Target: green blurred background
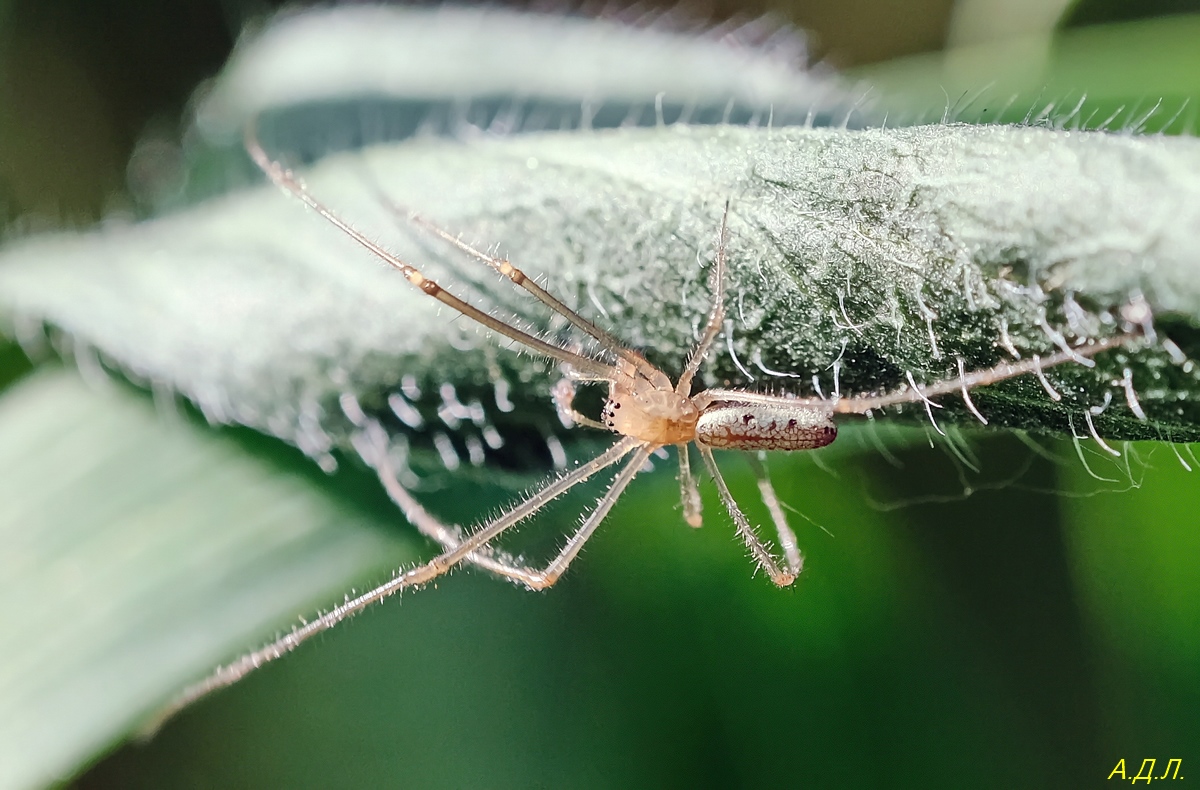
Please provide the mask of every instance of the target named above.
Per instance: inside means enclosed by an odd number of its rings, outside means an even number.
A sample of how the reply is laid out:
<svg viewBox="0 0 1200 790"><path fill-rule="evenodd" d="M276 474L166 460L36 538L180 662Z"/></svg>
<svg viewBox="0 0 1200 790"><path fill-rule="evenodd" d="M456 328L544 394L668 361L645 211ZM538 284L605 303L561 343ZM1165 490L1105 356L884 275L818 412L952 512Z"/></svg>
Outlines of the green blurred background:
<svg viewBox="0 0 1200 790"><path fill-rule="evenodd" d="M1122 757L1133 775L1144 758L1182 759L1185 777L1200 755L1200 529L1200 488L1169 447L1136 446L1130 472L1088 456L1109 482L1092 479L1069 444L1043 441L1048 457L1011 435L975 439L982 472L971 472L922 440L897 440L898 467L875 449L771 460L780 497L805 516L795 518L809 566L795 590L779 591L757 577L719 518L697 532L682 527L670 474L640 478L566 580L547 594L531 594L478 574L458 574L433 588L363 615L290 658L185 713L149 743L120 747L77 778L80 787L964 787L1099 787ZM267 14L271 3L127 0L123 2L0 0L0 217L18 227L81 226L136 205L126 190L125 163L140 137L177 135L191 89L218 71L243 24ZM917 115L954 100L953 80L1022 92L1020 118L1043 92L1088 92L1098 104L1178 107L1200 92L1196 17L1155 18L1200 10L1196 2L1062 4L861 0L716 7L712 18L771 10L813 31L815 53L885 86ZM494 490L429 503L445 518L468 521L502 501ZM754 502L752 477L736 470L729 480L743 502ZM28 366L11 348L0 361L7 382ZM719 507L706 490L707 513Z"/></svg>

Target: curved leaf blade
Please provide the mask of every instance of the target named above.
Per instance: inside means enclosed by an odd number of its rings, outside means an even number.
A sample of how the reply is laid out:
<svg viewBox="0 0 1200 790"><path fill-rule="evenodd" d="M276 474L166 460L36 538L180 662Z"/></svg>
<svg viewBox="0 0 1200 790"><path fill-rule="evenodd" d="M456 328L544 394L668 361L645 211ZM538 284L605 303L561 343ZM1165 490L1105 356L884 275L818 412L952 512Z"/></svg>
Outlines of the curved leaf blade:
<svg viewBox="0 0 1200 790"><path fill-rule="evenodd" d="M5 614L0 671L0 787L39 787L67 779L98 752L112 747L188 682L275 627L303 600L314 606L358 581L411 558L407 541L386 531L387 516L332 497L302 474L271 463L235 440L154 410L146 399L120 387L97 390L66 371L45 371L9 389L0 399L0 604Z"/></svg>
<svg viewBox="0 0 1200 790"><path fill-rule="evenodd" d="M670 371L685 356L707 303L706 273L724 200L731 197L730 323L705 379L811 395L814 372L829 389L836 361L844 394L952 377L958 358L971 370L990 366L1011 353L1047 354L1065 337L1112 335L1131 300L1145 299L1178 355L1194 356L1200 301L1194 243L1200 223L1200 143L1190 139L1136 138L1007 127L936 126L891 130L681 128L530 136L470 145L423 140L331 158L309 176L311 190L362 229L478 301L546 329L547 318L472 261L465 261L406 226L389 201L412 207L482 246L495 242L512 260ZM214 421L247 424L296 444L318 458L352 443L359 408L428 450L432 431L456 436L459 456L491 426L515 449L562 432L545 395L554 376L538 360L497 350L474 327L439 316L436 305L332 229L271 189L257 189L144 224L75 237L36 240L8 251L0 262L0 304L20 322L49 322L137 379L186 394ZM1158 348L1110 354L1099 367L1064 366L1047 375L1067 397L1056 404L1031 376L975 394L993 424L1053 431L1083 431L1084 411L1111 403L1094 421L1113 438L1197 438L1196 369ZM441 418L449 384L460 404L478 403L486 416L477 426ZM388 401L400 396L422 415L423 430L409 432ZM1119 382L1127 368L1148 421L1136 417ZM946 420L975 424L961 407Z"/></svg>

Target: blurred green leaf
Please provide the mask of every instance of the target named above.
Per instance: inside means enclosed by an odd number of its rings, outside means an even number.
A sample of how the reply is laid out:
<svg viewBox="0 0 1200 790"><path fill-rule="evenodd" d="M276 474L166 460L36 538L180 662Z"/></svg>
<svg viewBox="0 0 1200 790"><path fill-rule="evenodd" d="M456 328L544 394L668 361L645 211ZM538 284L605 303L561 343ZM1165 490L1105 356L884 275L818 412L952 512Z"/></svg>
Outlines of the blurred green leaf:
<svg viewBox="0 0 1200 790"><path fill-rule="evenodd" d="M1193 132L1195 111L1189 108L1200 98L1200 52L1195 45L1200 36L1200 14L1073 29L1058 34L1006 40L907 58L861 69L856 75L876 86L895 119L935 119L946 115L951 119L1006 123L1032 119L1072 127L1143 131Z"/></svg>
<svg viewBox="0 0 1200 790"><path fill-rule="evenodd" d="M74 374L48 369L7 390L0 400L0 608L5 612L0 677L0 787L37 787L63 780L116 743L183 684L270 630L282 627L299 602L313 606L412 555L381 527L394 520L386 510L332 496L294 461L282 464L254 446L194 425L182 416L155 410L145 398L121 386L88 387Z"/></svg>
<svg viewBox="0 0 1200 790"><path fill-rule="evenodd" d="M219 193L246 180L248 162L240 154L243 128L253 120L264 137L299 163L319 158L333 151L429 135L457 137L573 129L599 129L670 124L812 125L866 117L867 98L820 64L810 66L804 36L774 20L682 32L669 24L628 24L611 20L478 7L345 6L276 17L265 30L244 35L224 71L196 94L192 127L183 147L189 170L187 198Z"/></svg>
<svg viewBox="0 0 1200 790"><path fill-rule="evenodd" d="M1200 684L1195 669L1200 663L1200 580L1193 560L1200 554L1200 534L1196 520L1200 499L1195 479L1197 459L1189 447L1177 448L1178 457L1168 446L1140 445L1130 449L1138 460L1138 484L1120 496L1084 497L1063 502L1075 577L1088 626L1104 657L1096 668L1102 708L1114 743L1144 750L1162 750L1164 743L1179 748L1200 742L1200 723L1193 714L1200 702ZM1073 466L1068 472L1076 488L1086 488L1086 470ZM1174 722L1185 722L1186 726L1176 730Z"/></svg>
<svg viewBox="0 0 1200 790"><path fill-rule="evenodd" d="M1061 20L1063 27L1079 27L1098 24L1135 21L1148 18L1177 15L1200 12L1200 4L1193 0L1150 0L1146 2L1134 4L1128 3L1123 0L1073 0L1070 9Z"/></svg>
<svg viewBox="0 0 1200 790"><path fill-rule="evenodd" d="M712 111L739 119L750 110L774 109L779 118L802 118L815 105L827 111L845 101L846 91L827 70L808 70L802 38L785 29L773 31L769 24L683 33L672 31L668 25L631 25L612 20L487 8L358 6L318 10L296 15L281 15L262 33L245 37L218 79L200 96L195 125L207 138L240 140L244 124L274 110L345 103L350 100L456 102L464 122L477 122L472 114L481 102L507 97L514 101L560 102L560 113L591 124L610 125L603 117L614 109L647 108L695 123ZM390 131L377 120L378 133Z"/></svg>

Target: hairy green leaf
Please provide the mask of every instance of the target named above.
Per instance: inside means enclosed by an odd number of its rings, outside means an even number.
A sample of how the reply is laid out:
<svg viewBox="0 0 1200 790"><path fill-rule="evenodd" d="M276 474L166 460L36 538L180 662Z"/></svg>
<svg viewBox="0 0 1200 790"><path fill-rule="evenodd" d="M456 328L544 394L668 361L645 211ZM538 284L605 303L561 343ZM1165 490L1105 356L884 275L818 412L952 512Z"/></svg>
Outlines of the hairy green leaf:
<svg viewBox="0 0 1200 790"><path fill-rule="evenodd" d="M422 235L402 218L410 206L483 247L495 248L669 371L677 371L708 308L707 274L725 201L730 201L729 320L705 381L803 395L838 384L845 395L952 377L961 358L968 370L1120 331L1122 311L1145 302L1157 318L1158 340L1107 355L1095 369L1068 364L1046 374L1063 399L1055 402L1032 375L974 396L994 425L1081 433L1090 408L1101 431L1112 438L1196 438L1196 373L1190 362L1200 308L1194 239L1200 223L1200 145L1191 139L1139 138L1006 127L935 126L893 130L679 128L530 136L470 145L422 140L329 159L307 178L312 192L368 234L470 298L571 342L560 327L481 265ZM499 349L469 322L452 316L325 223L273 189L255 189L156 221L74 237L39 239L11 249L0 262L0 303L23 327L45 321L135 379L187 395L214 421L245 424L282 437L318 457L350 443L366 412L395 433L416 433L418 450L441 432L454 437L458 455L474 456L493 427L513 453L496 452L517 467L531 462L521 454L561 430L545 395L554 376L541 361ZM974 422L965 410L948 408L947 420ZM1149 417L1142 421L1128 403L1134 398Z"/></svg>

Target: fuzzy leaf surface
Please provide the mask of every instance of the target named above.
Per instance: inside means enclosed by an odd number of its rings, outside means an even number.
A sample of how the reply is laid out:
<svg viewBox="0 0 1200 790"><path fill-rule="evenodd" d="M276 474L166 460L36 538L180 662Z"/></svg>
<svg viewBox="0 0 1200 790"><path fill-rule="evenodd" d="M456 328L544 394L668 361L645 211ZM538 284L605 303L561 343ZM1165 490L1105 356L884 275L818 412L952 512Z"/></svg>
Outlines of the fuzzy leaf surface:
<svg viewBox="0 0 1200 790"><path fill-rule="evenodd" d="M495 249L670 372L677 372L708 309L708 272L724 202L730 199L729 322L704 373L705 382L808 395L814 373L829 391L835 362L843 395L950 378L961 358L967 370L988 367L1012 355L1051 354L1058 343L1115 334L1123 307L1143 297L1158 320L1159 334L1191 357L1200 308L1194 241L1200 229L1200 143L1190 139L1141 138L1008 127L933 126L893 130L678 128L526 136L478 144L418 141L332 157L305 176L312 192L366 233L467 298L568 343L563 327L483 266L419 232L402 218L409 207L483 248ZM0 305L27 334L43 321L137 381L185 394L214 421L245 424L286 439L318 458L350 444L362 421L357 409L381 421L391 436L411 435L418 464L434 433L449 435L463 460L495 429L487 455L517 468L545 463L545 438L563 433L545 394L557 374L537 358L500 349L470 322L454 317L292 199L264 186L154 221L77 236L38 239L9 249L0 261ZM1082 411L1112 402L1094 421L1109 438L1196 438L1196 373L1153 343L1138 351L1109 353L1095 369L1068 364L1046 374L1063 399L1055 403L1032 375L976 393L992 424L1056 432L1082 431ZM1127 367L1146 420L1136 418L1118 381ZM948 398L945 420L973 423L974 418Z"/></svg>

